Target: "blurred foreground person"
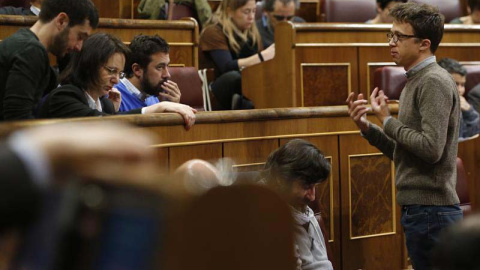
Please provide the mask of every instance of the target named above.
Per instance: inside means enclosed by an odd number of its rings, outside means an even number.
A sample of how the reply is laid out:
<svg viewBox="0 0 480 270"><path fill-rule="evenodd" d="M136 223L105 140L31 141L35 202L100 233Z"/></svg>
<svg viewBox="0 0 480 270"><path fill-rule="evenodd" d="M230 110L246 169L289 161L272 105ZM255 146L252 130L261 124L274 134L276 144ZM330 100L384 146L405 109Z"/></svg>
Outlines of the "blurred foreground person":
<svg viewBox="0 0 480 270"><path fill-rule="evenodd" d="M307 204L315 200L315 189L316 185L326 180L330 172L330 165L320 150L312 144L304 140L298 139L290 141L278 149L271 153L265 165L262 175L268 186L279 192L286 200L290 204L294 219L295 224L295 228L294 232L296 244L296 253L299 269L308 270L319 269L334 269L331 263L328 259L325 241L319 225L314 215L313 211Z"/></svg>
<svg viewBox="0 0 480 270"><path fill-rule="evenodd" d="M438 246L433 255L433 261L434 269L441 270L450 270L454 269L461 270L475 270L480 269L480 248L480 216L477 214L468 217L458 224L454 225L443 233Z"/></svg>
<svg viewBox="0 0 480 270"><path fill-rule="evenodd" d="M151 135L143 131L135 130L123 125L107 123L89 124L77 124L46 126L23 130L15 133L0 147L0 195L1 199L0 204L0 230L16 227L24 227L35 217L40 208L42 192L62 184L52 180L57 178L57 176L67 174L90 175L114 164L119 168L131 168L136 165L154 159L154 150L149 147L153 142Z"/></svg>

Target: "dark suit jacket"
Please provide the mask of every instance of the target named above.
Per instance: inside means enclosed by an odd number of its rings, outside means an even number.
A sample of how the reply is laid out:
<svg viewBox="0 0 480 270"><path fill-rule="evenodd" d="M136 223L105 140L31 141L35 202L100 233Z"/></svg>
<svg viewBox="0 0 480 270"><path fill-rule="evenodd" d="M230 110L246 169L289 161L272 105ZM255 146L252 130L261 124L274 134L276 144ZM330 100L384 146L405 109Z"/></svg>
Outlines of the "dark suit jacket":
<svg viewBox="0 0 480 270"><path fill-rule="evenodd" d="M0 15L22 15L37 16L29 9L24 8L22 7L18 7L6 6L1 8L0 9Z"/></svg>
<svg viewBox="0 0 480 270"><path fill-rule="evenodd" d="M76 86L71 84L68 84L60 87L52 91L43 101L40 106L39 115L40 118L65 118L78 117L101 116L113 115L116 114L113 103L105 97L101 97L100 100L102 107L102 112L90 108L84 91ZM141 108L135 110L129 111L123 114L137 114L141 113Z"/></svg>
<svg viewBox="0 0 480 270"><path fill-rule="evenodd" d="M23 227L27 225L36 217L40 210L40 206L41 198L39 189L32 181L29 174L21 161L6 145L2 144L0 148L0 230L13 227Z"/></svg>

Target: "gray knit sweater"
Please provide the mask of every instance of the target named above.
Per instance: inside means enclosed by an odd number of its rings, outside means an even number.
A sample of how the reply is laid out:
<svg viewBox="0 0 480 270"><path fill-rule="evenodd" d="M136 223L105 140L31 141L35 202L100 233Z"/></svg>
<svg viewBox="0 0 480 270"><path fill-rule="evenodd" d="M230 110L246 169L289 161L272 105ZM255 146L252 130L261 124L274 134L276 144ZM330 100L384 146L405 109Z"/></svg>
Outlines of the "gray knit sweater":
<svg viewBox="0 0 480 270"><path fill-rule="evenodd" d="M435 63L432 63L414 74L407 74L407 83L401 94L398 119L392 118L387 121L383 129L373 124L364 136L371 144L379 149L394 161L396 169L397 202L401 205L410 205L414 204L427 205L450 205L460 203L455 189L456 183L456 161L458 146L459 123L460 111L459 98L455 83L450 75L442 68Z"/></svg>

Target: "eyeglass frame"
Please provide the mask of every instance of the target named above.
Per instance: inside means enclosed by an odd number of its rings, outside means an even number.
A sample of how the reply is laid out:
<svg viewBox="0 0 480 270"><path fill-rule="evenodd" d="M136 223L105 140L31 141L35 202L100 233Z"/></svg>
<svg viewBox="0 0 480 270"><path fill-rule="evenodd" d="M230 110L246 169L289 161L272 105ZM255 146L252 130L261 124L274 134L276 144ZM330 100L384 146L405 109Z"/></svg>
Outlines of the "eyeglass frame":
<svg viewBox="0 0 480 270"><path fill-rule="evenodd" d="M121 71L119 72L116 68L112 68L105 65L102 67L107 71L110 76L118 76L120 80L121 79L125 78L126 75L125 72Z"/></svg>
<svg viewBox="0 0 480 270"><path fill-rule="evenodd" d="M398 34L391 32L387 32L389 33L386 33L387 38L387 42L390 43L392 41L396 44L399 40L403 39L412 38L421 38L415 35L410 35ZM393 38L396 37L396 40Z"/></svg>

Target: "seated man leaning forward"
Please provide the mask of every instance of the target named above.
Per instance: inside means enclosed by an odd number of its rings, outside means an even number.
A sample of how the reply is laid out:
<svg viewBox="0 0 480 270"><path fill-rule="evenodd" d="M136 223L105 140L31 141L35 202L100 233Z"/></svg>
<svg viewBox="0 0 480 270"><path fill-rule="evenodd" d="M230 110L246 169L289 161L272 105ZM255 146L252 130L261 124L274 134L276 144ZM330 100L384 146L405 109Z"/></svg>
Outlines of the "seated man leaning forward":
<svg viewBox="0 0 480 270"><path fill-rule="evenodd" d="M280 193L287 201L290 205L294 219L295 227L294 233L296 245L295 249L298 263L298 269L308 270L333 269L331 262L328 260L325 242L319 225L311 208L307 204L315 199L315 186L319 183L327 179L330 172L330 165L320 150L312 144L304 140L299 139L295 139L290 141L278 149L271 153L265 165L262 175L267 185Z"/></svg>
<svg viewBox="0 0 480 270"><path fill-rule="evenodd" d="M170 61L169 54L169 44L162 38L158 36L137 35L132 41L129 47L131 51L126 61L125 72L126 77L121 79L119 83L115 85L122 95L122 100L119 111L123 112L159 103L161 101L167 101L179 103L181 95L180 90L175 82L171 81L168 66Z"/></svg>
<svg viewBox="0 0 480 270"><path fill-rule="evenodd" d="M100 116L112 115L116 114L119 110L122 98L120 92L113 87L124 75L123 69L125 65L125 56L129 53L129 49L117 38L105 33L97 33L85 41L83 49L80 53L76 54L60 78L62 86L52 91L41 106L39 114L41 118L75 117ZM185 126L187 130L194 124L196 110L186 105L166 101L153 105L124 112L126 114L142 113L143 114L167 112L175 112L180 114L185 120Z"/></svg>

